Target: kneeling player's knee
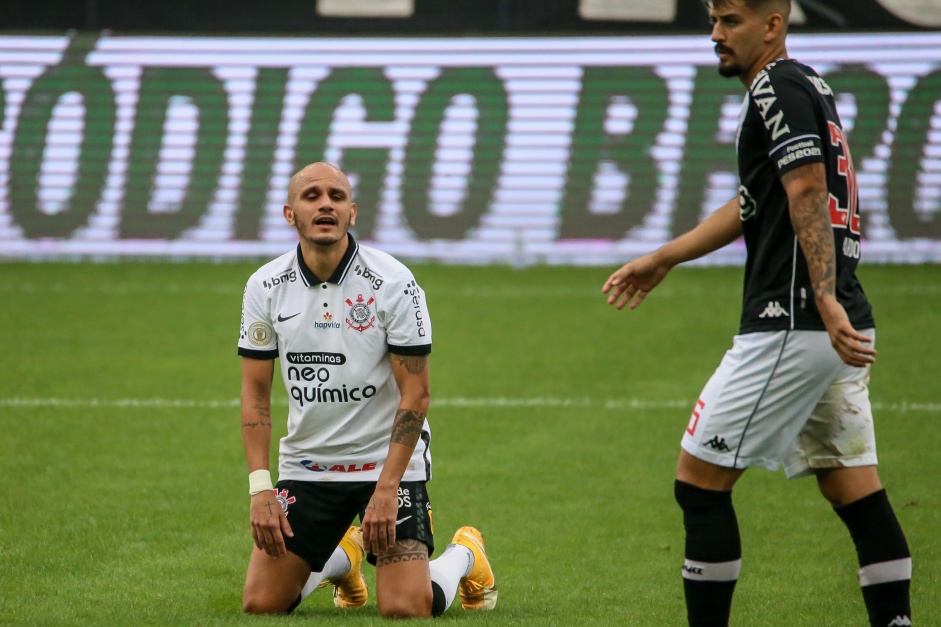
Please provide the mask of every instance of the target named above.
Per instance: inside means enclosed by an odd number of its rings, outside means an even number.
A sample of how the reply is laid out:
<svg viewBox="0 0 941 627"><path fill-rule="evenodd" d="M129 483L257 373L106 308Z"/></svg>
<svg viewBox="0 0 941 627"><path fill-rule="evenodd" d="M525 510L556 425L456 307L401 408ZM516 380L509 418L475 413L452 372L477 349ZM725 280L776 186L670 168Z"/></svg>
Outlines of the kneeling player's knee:
<svg viewBox="0 0 941 627"><path fill-rule="evenodd" d="M278 609L274 607L269 603L265 603L263 599L260 599L247 596L243 598L242 609L244 613L257 615L264 614L273 614L278 613Z"/></svg>
<svg viewBox="0 0 941 627"><path fill-rule="evenodd" d="M259 594L257 594L246 591L243 595L242 609L244 613L256 615L269 614L280 614L288 612L295 606L291 605L285 605L280 599L276 599Z"/></svg>
<svg viewBox="0 0 941 627"><path fill-rule="evenodd" d="M379 614L385 618L401 619L420 618L429 618L432 614L432 599L431 594L428 594L426 599L426 595L417 595L403 596L392 599L382 599L379 605Z"/></svg>

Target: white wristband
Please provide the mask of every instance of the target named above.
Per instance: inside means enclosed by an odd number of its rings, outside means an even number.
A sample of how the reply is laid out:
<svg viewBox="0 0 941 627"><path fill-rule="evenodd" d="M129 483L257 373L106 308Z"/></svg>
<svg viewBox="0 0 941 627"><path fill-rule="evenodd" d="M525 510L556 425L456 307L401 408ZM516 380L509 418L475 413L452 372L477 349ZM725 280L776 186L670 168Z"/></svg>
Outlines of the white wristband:
<svg viewBox="0 0 941 627"><path fill-rule="evenodd" d="M249 475L249 490L251 496L265 491L269 491L273 489L270 472L269 470L262 469L253 471Z"/></svg>

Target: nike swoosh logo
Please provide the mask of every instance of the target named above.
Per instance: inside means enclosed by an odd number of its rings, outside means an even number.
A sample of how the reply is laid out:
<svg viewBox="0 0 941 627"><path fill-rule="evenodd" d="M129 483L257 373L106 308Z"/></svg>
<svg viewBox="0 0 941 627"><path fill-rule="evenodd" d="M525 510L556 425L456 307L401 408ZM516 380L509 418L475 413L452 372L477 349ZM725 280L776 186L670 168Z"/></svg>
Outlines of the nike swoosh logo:
<svg viewBox="0 0 941 627"><path fill-rule="evenodd" d="M396 521L396 525L398 525L406 521L411 518L412 518L411 514L410 516L405 517Z"/></svg>
<svg viewBox="0 0 941 627"><path fill-rule="evenodd" d="M280 314L278 315L277 320L279 322L283 322L300 315L301 312L298 312L298 313L285 317Z"/></svg>

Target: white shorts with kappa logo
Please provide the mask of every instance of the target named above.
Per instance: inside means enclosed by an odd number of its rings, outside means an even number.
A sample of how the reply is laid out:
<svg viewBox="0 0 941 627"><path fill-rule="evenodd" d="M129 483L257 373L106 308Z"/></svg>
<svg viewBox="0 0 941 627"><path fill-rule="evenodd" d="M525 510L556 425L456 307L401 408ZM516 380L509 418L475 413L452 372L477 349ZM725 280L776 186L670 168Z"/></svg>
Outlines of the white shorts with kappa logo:
<svg viewBox="0 0 941 627"><path fill-rule="evenodd" d="M730 468L763 467L774 471L783 465L789 479L807 475L815 469L876 465L877 461L872 412L868 391L869 369L845 365L832 347L827 332L791 330L738 335L700 395L681 442L682 448L690 454L707 462ZM860 331L872 338L875 345L875 329Z"/></svg>

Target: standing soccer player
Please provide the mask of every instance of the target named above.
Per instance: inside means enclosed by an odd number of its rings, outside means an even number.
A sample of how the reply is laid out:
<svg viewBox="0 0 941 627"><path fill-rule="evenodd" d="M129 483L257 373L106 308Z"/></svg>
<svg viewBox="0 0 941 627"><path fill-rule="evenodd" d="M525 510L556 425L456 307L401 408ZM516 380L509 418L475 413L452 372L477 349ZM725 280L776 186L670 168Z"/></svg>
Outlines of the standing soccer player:
<svg viewBox="0 0 941 627"><path fill-rule="evenodd" d="M746 468L756 466L774 470L783 465L789 478L815 474L820 490L849 530L859 559L859 581L872 627L911 626L909 594L912 562L906 540L878 476L874 430L868 390L869 367L875 360L875 331L870 305L855 275L860 253L860 223L854 166L830 88L811 68L789 58L785 46L790 0L715 0L705 3L713 24L712 36L722 76L739 78L748 90L737 140L740 193L691 231L614 272L602 287L610 305L637 307L676 264L706 255L744 236L747 252L740 333L701 393L682 439L674 495L683 512L686 538L683 572L688 621L691 626L728 625L733 592L741 567L741 544L730 492Z"/></svg>
<svg viewBox="0 0 941 627"><path fill-rule="evenodd" d="M298 247L261 267L248 281L244 291L238 352L242 357L241 419L243 441L249 469L250 521L255 546L250 557L243 596L243 610L253 614L290 612L315 588L333 583L335 606L347 608L364 606L369 595L360 569L364 551L376 566L377 605L383 617L415 618L441 615L459 592L464 609L489 610L497 603L497 589L480 533L473 527L461 527L444 553L433 561L432 511L426 487L432 476L429 427L426 415L430 400L428 357L431 350L431 325L424 294L407 267L382 251L359 245L348 231L358 215L347 176L330 164L315 162L293 175L283 216L299 235ZM280 357L282 379L288 395L287 435L280 440L277 485L272 487L269 462L272 384L275 359ZM358 514L363 526L350 526Z"/></svg>

